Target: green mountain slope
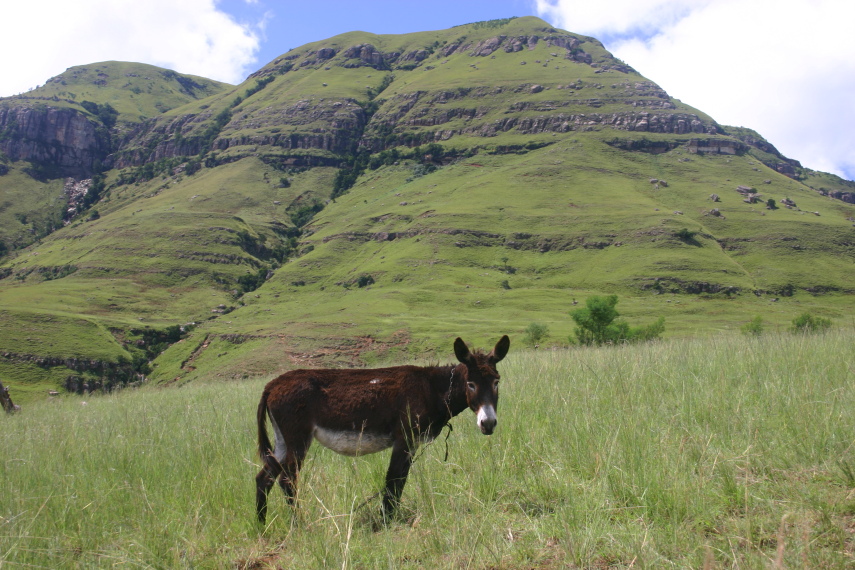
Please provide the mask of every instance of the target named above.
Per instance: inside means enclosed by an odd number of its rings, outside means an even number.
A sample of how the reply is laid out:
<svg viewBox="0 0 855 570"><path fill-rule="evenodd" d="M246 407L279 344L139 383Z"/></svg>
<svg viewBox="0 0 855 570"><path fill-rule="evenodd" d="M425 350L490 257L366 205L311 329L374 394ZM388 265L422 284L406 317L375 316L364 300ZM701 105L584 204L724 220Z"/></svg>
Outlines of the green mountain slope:
<svg viewBox="0 0 855 570"><path fill-rule="evenodd" d="M638 322L666 315L667 334L678 335L734 329L757 313L781 328L805 309L836 318L852 316L853 206L846 202L849 182L801 168L752 131L718 125L711 117L678 101L608 53L597 40L561 31L531 17L466 25L440 31L391 36L355 32L302 46L270 63L237 87L218 86L206 99L195 98L126 127L102 163L107 166L95 200L81 201L70 224L44 236L39 244L8 256L0 269L0 313L6 333L0 343L0 375L36 394L47 386L73 389L138 381L143 376L161 382L258 375L309 364L370 362L397 352L428 353L459 334L476 342L507 333L515 337L533 321L549 324L552 342L563 343L573 330L566 312L590 294L619 292L622 312ZM10 162L5 196L20 206L27 191L56 197L63 180L28 178L26 162ZM132 86L125 101L102 99L128 118L142 109ZM146 92L147 101L167 101L163 85Z"/></svg>
<svg viewBox="0 0 855 570"><path fill-rule="evenodd" d="M110 104L118 113L117 122L137 123L183 105L190 101L207 98L231 87L227 84L196 76L179 73L147 64L112 61L70 67L64 72L46 81L44 85L20 96L0 99L0 104L7 106L35 105L39 104L88 110L80 104L87 101L101 105Z"/></svg>
<svg viewBox="0 0 855 570"><path fill-rule="evenodd" d="M74 195L89 184L81 185L75 193L74 184L102 170L108 155L120 146L122 138L140 122L193 100L209 97L227 88L227 84L138 63L102 62L83 66L75 66L48 80L45 85L19 96L0 98L0 253L21 248L58 229L76 208ZM68 183L63 178L67 176L76 178Z"/></svg>

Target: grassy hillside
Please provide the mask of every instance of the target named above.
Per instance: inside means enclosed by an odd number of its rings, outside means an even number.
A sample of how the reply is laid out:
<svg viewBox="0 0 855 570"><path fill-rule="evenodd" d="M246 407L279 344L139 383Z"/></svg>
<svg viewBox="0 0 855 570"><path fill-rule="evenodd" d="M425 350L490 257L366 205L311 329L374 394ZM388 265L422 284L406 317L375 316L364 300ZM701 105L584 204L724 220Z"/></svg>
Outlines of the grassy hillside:
<svg viewBox="0 0 855 570"><path fill-rule="evenodd" d="M139 101L166 101L166 95L197 96L133 127L108 159L100 199L36 245L8 256L0 269L0 309L8 318L0 349L14 355L0 362L3 382L33 397L82 374L96 382L101 370L120 371L122 382L143 375L155 382L182 382L263 375L295 366L373 362L394 355L431 354L451 335L518 335L533 321L550 326L548 344L566 345L574 329L567 312L593 294L619 293L622 313L639 324L666 316L666 335L677 337L734 330L759 313L771 327L785 328L805 310L848 324L853 315L852 205L830 196L846 182L798 168L753 131L720 126L709 116L678 101L604 50L597 40L555 29L536 18L517 18L407 35L345 34L297 48L268 64L239 86L188 87L187 81L154 72L112 63L68 70L65 89L128 97L119 116L130 117ZM37 235L35 221L54 212L59 180L36 183L22 161L8 168L9 198L0 215L10 221L8 236ZM28 334L32 313L81 327L82 345ZM69 368L62 359L92 359L102 368ZM104 65L104 86L92 87ZM50 354L41 368L28 365Z"/></svg>
<svg viewBox="0 0 855 570"><path fill-rule="evenodd" d="M625 299L620 309L634 321L648 321L666 315L668 334L683 336L737 328L757 313L781 329L807 309L847 323L853 318L849 297L852 257L845 237L851 231L844 204L827 199L784 176L755 170L757 163L750 157L691 156L679 149L660 155L619 151L594 139L581 139L518 155L476 155L414 179L417 164L405 161L366 173L357 185L318 214L300 245L307 253L280 268L264 287L242 299L245 307L196 331L197 338L222 338L220 344L195 353L192 369L176 366L184 361L165 354L152 376L157 379L228 377L311 362L321 361L356 336L361 358L370 360L385 353L430 351L452 329L458 334L520 334L532 321L547 324L553 332L550 343L565 344L574 329L567 312L589 295L615 291ZM790 198L809 211L782 208L770 210L743 202L734 182L759 183L759 176L773 176L767 195ZM301 349L305 336L333 340ZM684 227L698 234L688 242L675 236ZM651 176L668 179L668 186L656 188ZM720 218L707 215L714 205L725 215ZM717 192L723 197L713 205L708 195ZM339 359L348 357L349 349L340 349ZM721 181L722 169L733 179Z"/></svg>
<svg viewBox="0 0 855 570"><path fill-rule="evenodd" d="M64 181L63 171L70 173L97 173L102 169L111 145L118 148L120 139L142 121L194 100L209 97L231 86L218 82L144 64L124 62L101 62L83 66L75 66L48 80L44 85L19 96L0 98L0 115L7 114L0 122L0 143L10 144L19 154L40 156L67 154L85 156L90 152L101 153L92 164L69 164L70 159L61 165L42 160L28 160L7 156L0 147L0 260L8 252L23 248L61 227L66 220L70 197L63 191ZM98 134L97 141L88 140L89 135L79 123L72 123L73 116L82 116ZM51 149L54 153L33 151L41 147ZM50 115L57 110L71 113Z"/></svg>
<svg viewBox="0 0 855 570"><path fill-rule="evenodd" d="M192 101L209 97L230 88L228 84L196 76L177 73L173 71L146 64L128 62L108 61L72 67L60 74L47 80L45 84L20 96L0 99L0 104L14 106L39 103L82 109L81 103L87 101L101 105L109 104L118 112L117 120L121 123L136 123Z"/></svg>
<svg viewBox="0 0 855 570"><path fill-rule="evenodd" d="M503 379L496 434L482 437L469 410L453 420L453 432L421 450L402 496L403 519L378 529L379 502L370 497L381 488L389 452L349 459L314 445L301 475L297 515L287 507L278 488L272 491L268 527L256 526L252 491L257 465L253 416L264 381L199 383L169 390L147 388L106 396L62 397L14 416L0 416L0 449L6 465L0 483L0 564L43 567L98 566L285 568L376 567L415 568L500 567L504 568L639 567L842 568L853 565L853 424L847 419L855 401L850 354L852 327L824 336L768 335L753 340L731 335L633 346L534 352L514 347L499 367ZM442 363L451 353L448 336Z"/></svg>
<svg viewBox="0 0 855 570"><path fill-rule="evenodd" d="M25 163L14 163L0 159L0 167L7 172L0 177L0 260L10 251L23 248L61 227L67 201L63 188L63 182L59 179L40 181L27 174L26 169L29 165Z"/></svg>

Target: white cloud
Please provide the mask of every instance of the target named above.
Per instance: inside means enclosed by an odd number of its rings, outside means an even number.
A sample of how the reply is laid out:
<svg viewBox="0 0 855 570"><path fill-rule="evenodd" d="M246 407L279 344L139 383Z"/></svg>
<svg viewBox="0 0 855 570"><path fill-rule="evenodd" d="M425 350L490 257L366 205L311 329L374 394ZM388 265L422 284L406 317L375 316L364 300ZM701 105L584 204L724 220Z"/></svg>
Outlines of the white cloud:
<svg viewBox="0 0 855 570"><path fill-rule="evenodd" d="M595 2L557 0L535 0L536 9L542 15L571 31L588 35L594 32L600 35L620 35L629 33L642 34L654 32L665 26L672 25L694 9L708 4L711 0L602 0Z"/></svg>
<svg viewBox="0 0 855 570"><path fill-rule="evenodd" d="M579 0L536 0L538 12L559 27L603 39L610 51L681 100L711 115L720 124L752 127L790 157L814 169L830 171L851 178L855 177L855 110L851 95L855 90L855 36L850 29L855 10L855 5L842 0L602 0L596 3Z"/></svg>
<svg viewBox="0 0 855 570"><path fill-rule="evenodd" d="M7 96L23 92L40 84L69 67L108 60L143 62L231 83L238 83L245 78L259 48L259 37L251 27L237 23L230 16L218 9L214 0L148 0L144 2L125 0L50 0L46 1L12 2L3 8L4 31L0 36L0 53L4 54L3 71L0 75L0 96Z"/></svg>

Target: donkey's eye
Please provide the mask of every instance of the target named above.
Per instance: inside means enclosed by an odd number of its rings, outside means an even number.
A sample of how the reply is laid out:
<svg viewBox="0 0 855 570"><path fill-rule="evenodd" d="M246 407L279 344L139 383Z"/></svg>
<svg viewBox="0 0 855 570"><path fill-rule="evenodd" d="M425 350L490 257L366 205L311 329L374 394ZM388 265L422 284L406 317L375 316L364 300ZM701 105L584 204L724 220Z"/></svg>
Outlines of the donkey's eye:
<svg viewBox="0 0 855 570"><path fill-rule="evenodd" d="M474 392L476 389L476 384L472 382L468 382L467 385L468 389Z"/></svg>
<svg viewBox="0 0 855 570"><path fill-rule="evenodd" d="M493 386L494 390L498 390L499 385L499 381L497 380L495 380Z"/></svg>

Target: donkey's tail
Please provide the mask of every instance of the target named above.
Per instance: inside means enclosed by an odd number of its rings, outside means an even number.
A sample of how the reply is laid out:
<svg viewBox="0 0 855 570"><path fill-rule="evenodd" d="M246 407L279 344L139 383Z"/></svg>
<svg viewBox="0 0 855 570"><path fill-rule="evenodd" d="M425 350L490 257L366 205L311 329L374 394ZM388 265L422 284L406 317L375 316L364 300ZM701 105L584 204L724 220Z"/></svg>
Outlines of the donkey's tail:
<svg viewBox="0 0 855 570"><path fill-rule="evenodd" d="M266 422L267 414L267 391L264 391L262 395L258 406L257 413L258 447L259 456L264 463L272 454L272 447L267 432Z"/></svg>

